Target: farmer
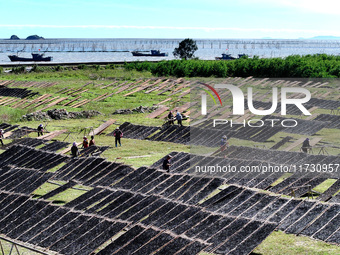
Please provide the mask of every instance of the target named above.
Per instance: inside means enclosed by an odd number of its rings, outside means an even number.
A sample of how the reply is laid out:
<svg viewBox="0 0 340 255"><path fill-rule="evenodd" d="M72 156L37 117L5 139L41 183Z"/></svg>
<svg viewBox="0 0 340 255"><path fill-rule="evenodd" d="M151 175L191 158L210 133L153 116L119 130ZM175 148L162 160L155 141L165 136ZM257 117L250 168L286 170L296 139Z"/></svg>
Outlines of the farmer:
<svg viewBox="0 0 340 255"><path fill-rule="evenodd" d="M41 135L43 135L43 130L44 132L43 125L44 124L40 124L37 129L38 137Z"/></svg>
<svg viewBox="0 0 340 255"><path fill-rule="evenodd" d="M89 143L89 146L95 146L95 143L94 136L91 136L91 139Z"/></svg>
<svg viewBox="0 0 340 255"><path fill-rule="evenodd" d="M2 140L3 138L4 140L4 130L2 129L0 129L0 141L3 147L4 145L4 144Z"/></svg>
<svg viewBox="0 0 340 255"><path fill-rule="evenodd" d="M169 125L174 125L174 117L172 113L172 111L169 111L168 117L167 115Z"/></svg>
<svg viewBox="0 0 340 255"><path fill-rule="evenodd" d="M178 123L178 126L183 126L182 123L182 114L181 116L180 111L179 113L177 109L176 112L176 119Z"/></svg>
<svg viewBox="0 0 340 255"><path fill-rule="evenodd" d="M167 170L165 171L170 172L170 168L171 164L170 165L170 160L172 157L173 156L169 155L164 159L163 164L163 166L162 164L164 170Z"/></svg>
<svg viewBox="0 0 340 255"><path fill-rule="evenodd" d="M303 143L301 148L303 152L307 153L309 148L311 147L309 142L309 138L306 138Z"/></svg>
<svg viewBox="0 0 340 255"><path fill-rule="evenodd" d="M77 157L79 154L79 152L76 142L74 142L71 148L71 153L73 157Z"/></svg>
<svg viewBox="0 0 340 255"><path fill-rule="evenodd" d="M85 136L83 138L83 148L88 148L89 146L88 138Z"/></svg>
<svg viewBox="0 0 340 255"><path fill-rule="evenodd" d="M118 142L121 147L121 142L120 140L123 135L123 132L118 128L120 127L117 127L113 134L115 138L115 147L117 147Z"/></svg>
<svg viewBox="0 0 340 255"><path fill-rule="evenodd" d="M220 149L221 153L223 153L229 145L228 140L226 135L223 135L221 140L220 143Z"/></svg>

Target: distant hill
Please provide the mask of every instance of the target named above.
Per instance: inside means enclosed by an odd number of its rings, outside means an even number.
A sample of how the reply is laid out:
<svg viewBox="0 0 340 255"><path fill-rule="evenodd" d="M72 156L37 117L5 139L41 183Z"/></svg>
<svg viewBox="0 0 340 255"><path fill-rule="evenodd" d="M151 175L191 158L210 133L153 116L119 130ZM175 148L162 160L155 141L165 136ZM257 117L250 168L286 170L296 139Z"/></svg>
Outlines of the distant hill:
<svg viewBox="0 0 340 255"><path fill-rule="evenodd" d="M36 35L32 35L28 36L25 40L43 40L46 38ZM10 38L10 40L20 40L20 38L16 35L12 35Z"/></svg>
<svg viewBox="0 0 340 255"><path fill-rule="evenodd" d="M302 37L296 38L299 40L340 40L340 37L336 36L317 36L309 38ZM263 37L260 39L265 39L269 40L271 39L278 40L283 39L283 40L286 38L277 38L267 37Z"/></svg>
<svg viewBox="0 0 340 255"><path fill-rule="evenodd" d="M340 40L340 37L334 36L316 36L309 39L324 40Z"/></svg>
<svg viewBox="0 0 340 255"><path fill-rule="evenodd" d="M37 35L32 35L30 36L29 36L25 39L28 40L41 40L46 39Z"/></svg>
<svg viewBox="0 0 340 255"><path fill-rule="evenodd" d="M10 40L20 40L20 38L16 35L12 35L10 38Z"/></svg>

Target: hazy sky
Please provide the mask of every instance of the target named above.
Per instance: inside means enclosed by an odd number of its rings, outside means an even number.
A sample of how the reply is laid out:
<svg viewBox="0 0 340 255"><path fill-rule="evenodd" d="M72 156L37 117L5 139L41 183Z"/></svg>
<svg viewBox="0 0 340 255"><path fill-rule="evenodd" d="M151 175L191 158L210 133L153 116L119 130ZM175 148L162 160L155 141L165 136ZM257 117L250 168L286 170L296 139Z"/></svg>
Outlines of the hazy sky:
<svg viewBox="0 0 340 255"><path fill-rule="evenodd" d="M340 1L336 0L233 0L165 0L154 1L150 0L99 0L95 1L85 0L0 0L0 38L8 38L14 34L22 38L35 34L48 38L188 38L261 38L265 37L278 38L305 38L322 35L340 36Z"/></svg>

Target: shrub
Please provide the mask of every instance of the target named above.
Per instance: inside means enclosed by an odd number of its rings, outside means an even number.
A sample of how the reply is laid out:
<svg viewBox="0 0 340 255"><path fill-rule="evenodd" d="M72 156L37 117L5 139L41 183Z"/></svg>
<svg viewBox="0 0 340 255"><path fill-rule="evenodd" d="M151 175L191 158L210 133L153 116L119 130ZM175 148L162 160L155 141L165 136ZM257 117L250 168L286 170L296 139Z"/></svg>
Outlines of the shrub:
<svg viewBox="0 0 340 255"><path fill-rule="evenodd" d="M44 72L45 68L43 67L37 66L39 65L34 65L31 70L31 72Z"/></svg>
<svg viewBox="0 0 340 255"><path fill-rule="evenodd" d="M257 77L265 77L274 78L287 77L306 78L311 77L315 78L340 77L340 56L320 55L308 55L304 56L294 55L284 58L277 58L261 59L256 56L252 58L244 57L234 60L223 61L203 60L178 60L162 61L157 63L143 62L128 63L124 65L126 70L149 71L154 75L162 76L193 77L197 76L206 77L212 76L219 77L235 76L244 77L252 76Z"/></svg>
<svg viewBox="0 0 340 255"><path fill-rule="evenodd" d="M79 64L81 65L78 65L78 69L84 70L87 69L87 65L83 64Z"/></svg>
<svg viewBox="0 0 340 255"><path fill-rule="evenodd" d="M59 65L55 67L55 71L63 71L64 69L64 67Z"/></svg>
<svg viewBox="0 0 340 255"><path fill-rule="evenodd" d="M13 73L17 74L21 73L25 73L26 71L26 66L16 66L18 67L13 67L12 70Z"/></svg>
<svg viewBox="0 0 340 255"><path fill-rule="evenodd" d="M106 65L105 68L106 69L115 69L115 64L108 64L110 65Z"/></svg>

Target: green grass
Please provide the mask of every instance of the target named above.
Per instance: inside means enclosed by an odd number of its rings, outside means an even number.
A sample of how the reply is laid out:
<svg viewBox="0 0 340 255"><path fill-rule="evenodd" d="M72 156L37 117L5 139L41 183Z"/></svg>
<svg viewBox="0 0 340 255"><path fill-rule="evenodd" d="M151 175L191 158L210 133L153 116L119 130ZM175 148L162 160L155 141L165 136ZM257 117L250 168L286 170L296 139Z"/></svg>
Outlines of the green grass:
<svg viewBox="0 0 340 255"><path fill-rule="evenodd" d="M286 173L284 174L278 179L273 183L270 185L273 186L277 185L292 175L294 174L291 173Z"/></svg>
<svg viewBox="0 0 340 255"><path fill-rule="evenodd" d="M93 68L71 70L73 69L66 69L62 71L49 71L39 72L34 72L19 74L9 73L0 73L0 79L13 80L11 79L20 80L45 80L49 81L62 80L76 80L74 79L83 80L92 80L111 79L115 78L128 79L132 79L144 77L147 78L152 76L150 72L142 71L144 72L132 71L128 71L118 66L114 69L106 69L102 67L98 71ZM10 67L6 69L11 69Z"/></svg>
<svg viewBox="0 0 340 255"><path fill-rule="evenodd" d="M41 186L32 193L36 196L42 196L46 194L51 191L55 190L57 188L61 186L54 184L46 182L45 183L41 185ZM55 182L61 185L65 184L67 182Z"/></svg>
<svg viewBox="0 0 340 255"><path fill-rule="evenodd" d="M61 205L63 205L86 193L88 191L72 189L68 189L48 199L54 202L53 203Z"/></svg>
<svg viewBox="0 0 340 255"><path fill-rule="evenodd" d="M51 87L43 88L30 87L29 89L40 94L31 98L34 99L44 94L50 94L54 97L69 97L63 104L80 95L73 96L64 94L63 91L59 92L62 88L70 88L77 89L91 81L84 89L90 89L81 94L81 98L76 101L87 99L92 100L105 93L110 93L117 92L116 87L126 81L131 83L141 79L151 78L151 74L146 72L128 71L121 68L115 69L102 69L95 71L91 69L87 70L35 73L29 73L17 75L11 74L0 74L0 80L13 80L36 81L40 81L57 82L58 84ZM131 109L141 105L150 107L167 98L169 93L162 95L157 95L158 92L153 92L149 94L145 94L141 92L124 97L124 92L112 95L110 97L98 102L91 102L79 108L73 108L69 106L62 106L62 104L54 106L48 109L65 109L70 112L71 111L94 110L99 111L105 115L111 115L115 110L122 109ZM24 109L16 109L6 106L2 106L0 110L0 117L4 122L17 123L23 115L32 112L41 110L46 105L42 105L36 108L32 106ZM166 105L172 107L184 104L183 103L167 102ZM101 87L112 83L118 79L119 83L103 89ZM181 102L188 101L190 97L186 96Z"/></svg>
<svg viewBox="0 0 340 255"><path fill-rule="evenodd" d="M1 106L0 109L0 115L1 123L5 123L3 122L10 123L18 123L23 115L30 113L30 110L24 109L17 109L6 106Z"/></svg>
<svg viewBox="0 0 340 255"><path fill-rule="evenodd" d="M297 236L290 234L286 234L281 231L275 231L270 235L253 251L252 255L267 255L265 254L272 255L336 255L340 254L340 247L336 245L332 245L321 241L314 240L310 238L302 236ZM212 255L213 253L200 252L200 255Z"/></svg>
<svg viewBox="0 0 340 255"><path fill-rule="evenodd" d="M110 97L98 102L91 102L79 108L73 108L69 106L62 106L62 104L74 99L75 98L61 93L57 93L60 88L54 87L45 91L36 88L31 90L39 91L40 95L46 94L50 94L54 97L58 96L59 98L68 97L68 99L60 104L53 106L44 111L55 109L64 109L69 112L75 112L93 110L103 113L102 118L105 116L111 116L114 111L121 109L132 109L141 106L150 107L168 98L168 93L159 96L155 91L149 94L145 94L142 92L137 93L124 97L122 93L111 95ZM17 123L23 115L43 109L46 105L45 104L33 109L33 106L23 109L17 108L13 108L6 106L1 107L0 114L1 119L10 123ZM83 93L81 98L76 101L78 102L85 99L92 100L105 93L113 93L112 89L104 89L92 88L92 84L88 86L92 93ZM182 105L189 100L189 96L182 98L181 102L166 102L164 105L171 108ZM141 115L138 114L132 114L128 116L114 115L122 118L134 119L134 115L138 115L144 118L150 113L146 113ZM73 87L77 88L84 84L78 81L78 85ZM150 122L150 118L149 120L144 122ZM66 86L72 86L71 84ZM37 95L33 99L38 97ZM66 85L60 86L65 87Z"/></svg>
<svg viewBox="0 0 340 255"><path fill-rule="evenodd" d="M112 148L104 152L103 156L109 160L131 165L136 168L142 166L150 166L150 165L171 152L178 151L189 152L189 147L181 144L170 143L164 142L158 142L141 140L129 139L121 139L122 146L114 147L114 139L112 136L112 142L108 142L112 147Z"/></svg>
<svg viewBox="0 0 340 255"><path fill-rule="evenodd" d="M336 182L336 179L328 179L326 180L314 188L312 189L317 192L322 193L324 192Z"/></svg>
<svg viewBox="0 0 340 255"><path fill-rule="evenodd" d="M308 237L286 234L280 231L277 232L275 231L259 246L254 250L254 253L259 254L282 255L336 255L340 254L340 247L335 245L328 244L324 242L320 241L314 240Z"/></svg>
<svg viewBox="0 0 340 255"><path fill-rule="evenodd" d="M57 204L62 205L73 200L78 197L84 194L93 188L81 185L75 185L75 186L55 195L55 196L47 199L54 202L53 203ZM66 182L64 181L53 181L53 183L49 182L46 182L43 184L37 189L32 193L34 198L38 198L58 188L62 185L66 184Z"/></svg>
<svg viewBox="0 0 340 255"><path fill-rule="evenodd" d="M0 248L1 255L9 254L18 255L16 254L27 255L38 255L43 253L36 252L23 247L18 245L14 246L13 245L13 244L0 238L0 242L4 252L3 254ZM12 252L12 253L9 252L13 251Z"/></svg>

